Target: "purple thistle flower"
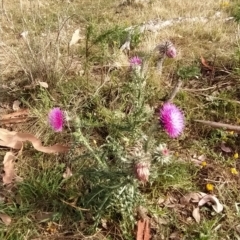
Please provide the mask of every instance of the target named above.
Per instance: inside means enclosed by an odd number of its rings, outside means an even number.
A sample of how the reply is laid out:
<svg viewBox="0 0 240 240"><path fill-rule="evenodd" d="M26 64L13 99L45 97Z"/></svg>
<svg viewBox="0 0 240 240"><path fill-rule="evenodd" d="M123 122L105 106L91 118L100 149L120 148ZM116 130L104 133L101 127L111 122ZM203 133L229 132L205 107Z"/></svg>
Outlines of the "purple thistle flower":
<svg viewBox="0 0 240 240"><path fill-rule="evenodd" d="M140 66L141 66L142 62L142 59L137 56L132 57L130 60L129 59L131 67Z"/></svg>
<svg viewBox="0 0 240 240"><path fill-rule="evenodd" d="M170 137L175 138L179 136L182 132L184 128L184 116L180 109L178 107L171 103L165 103L160 111L160 119L166 132L167 132Z"/></svg>
<svg viewBox="0 0 240 240"><path fill-rule="evenodd" d="M64 112L59 108L54 108L49 112L48 117L49 123L52 128L55 132L59 132L63 130L64 122Z"/></svg>

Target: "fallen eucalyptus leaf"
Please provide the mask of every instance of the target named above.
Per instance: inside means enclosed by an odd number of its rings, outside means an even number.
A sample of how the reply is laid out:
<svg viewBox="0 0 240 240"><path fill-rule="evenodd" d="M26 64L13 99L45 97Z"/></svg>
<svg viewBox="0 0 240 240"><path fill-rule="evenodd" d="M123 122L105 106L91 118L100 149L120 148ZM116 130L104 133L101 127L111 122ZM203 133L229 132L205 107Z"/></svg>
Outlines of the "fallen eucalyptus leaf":
<svg viewBox="0 0 240 240"><path fill-rule="evenodd" d="M20 150L23 146L23 142L27 141L31 142L34 148L39 151L46 153L60 153L67 152L69 149L69 147L57 144L47 147L42 146L42 144L40 140L33 135L28 133L21 133L5 130L7 129L0 128L0 146L10 147L11 148Z"/></svg>
<svg viewBox="0 0 240 240"><path fill-rule="evenodd" d="M223 206L215 196L211 195L207 195L205 196L199 201L198 206L200 207L204 205L209 202L212 203L212 206L215 212L219 213L223 210Z"/></svg>
<svg viewBox="0 0 240 240"><path fill-rule="evenodd" d="M186 205L192 202L193 203L198 203L203 196L208 195L202 192L191 192L193 193L189 193L185 195L180 199L180 203L183 205Z"/></svg>
<svg viewBox="0 0 240 240"><path fill-rule="evenodd" d="M204 66L208 69L212 71L214 70L214 67L209 65L205 59L201 56L201 62L203 66Z"/></svg>
<svg viewBox="0 0 240 240"><path fill-rule="evenodd" d="M149 219L145 219L143 220L139 220L137 223L137 231L136 240L150 240L151 237L150 232Z"/></svg>
<svg viewBox="0 0 240 240"><path fill-rule="evenodd" d="M0 213L0 217L2 221L6 226L10 225L11 221L11 217L6 214L2 213Z"/></svg>
<svg viewBox="0 0 240 240"><path fill-rule="evenodd" d="M3 182L4 184L8 184L11 183L16 176L14 168L14 162L16 157L15 156L12 152L7 152L4 157L3 163L4 169L3 167L4 172L3 177Z"/></svg>
<svg viewBox="0 0 240 240"><path fill-rule="evenodd" d="M200 211L199 207L198 207L194 209L192 213L193 218L194 218L197 223L200 223Z"/></svg>
<svg viewBox="0 0 240 240"><path fill-rule="evenodd" d="M227 153L233 152L232 151L232 149L231 148L226 146L224 142L222 142L221 145L221 150Z"/></svg>
<svg viewBox="0 0 240 240"><path fill-rule="evenodd" d="M39 85L44 88L48 88L48 83L40 81L39 80Z"/></svg>

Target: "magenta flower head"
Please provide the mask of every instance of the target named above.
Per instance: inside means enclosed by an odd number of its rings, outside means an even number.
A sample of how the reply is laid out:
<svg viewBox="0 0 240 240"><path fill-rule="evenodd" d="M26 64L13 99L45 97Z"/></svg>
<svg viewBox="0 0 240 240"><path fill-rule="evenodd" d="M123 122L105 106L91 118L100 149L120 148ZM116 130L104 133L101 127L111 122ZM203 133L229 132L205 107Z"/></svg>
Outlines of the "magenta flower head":
<svg viewBox="0 0 240 240"><path fill-rule="evenodd" d="M48 117L49 123L52 128L55 132L59 132L63 130L64 122L64 112L59 108L54 108L49 112Z"/></svg>
<svg viewBox="0 0 240 240"><path fill-rule="evenodd" d="M142 59L137 56L135 56L131 58L130 61L130 66L133 67L141 66L142 62Z"/></svg>
<svg viewBox="0 0 240 240"><path fill-rule="evenodd" d="M160 117L161 123L162 123L165 130L171 138L175 138L179 136L182 132L184 128L184 116L180 109L178 107L171 103L165 103L161 109L160 112Z"/></svg>
<svg viewBox="0 0 240 240"><path fill-rule="evenodd" d="M170 58L175 58L177 56L177 52L175 47L173 46L175 45L170 45L166 50L166 56Z"/></svg>

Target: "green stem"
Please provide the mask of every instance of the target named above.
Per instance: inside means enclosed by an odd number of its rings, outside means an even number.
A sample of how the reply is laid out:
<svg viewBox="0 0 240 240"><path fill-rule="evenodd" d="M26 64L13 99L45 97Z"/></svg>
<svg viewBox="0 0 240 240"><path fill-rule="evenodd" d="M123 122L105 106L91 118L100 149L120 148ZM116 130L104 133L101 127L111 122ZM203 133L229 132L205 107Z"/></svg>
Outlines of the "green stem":
<svg viewBox="0 0 240 240"><path fill-rule="evenodd" d="M85 146L92 154L97 161L99 165L101 165L103 167L107 167L106 163L105 163L101 160L97 154L95 154L94 150L92 148L89 143L83 135L80 129L79 128L80 140Z"/></svg>

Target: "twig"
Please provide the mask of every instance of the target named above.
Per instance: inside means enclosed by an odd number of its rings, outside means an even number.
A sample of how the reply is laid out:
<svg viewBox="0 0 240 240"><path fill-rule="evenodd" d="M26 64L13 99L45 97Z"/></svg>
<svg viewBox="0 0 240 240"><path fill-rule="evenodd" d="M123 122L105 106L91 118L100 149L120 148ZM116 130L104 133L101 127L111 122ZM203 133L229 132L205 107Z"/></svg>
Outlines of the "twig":
<svg viewBox="0 0 240 240"><path fill-rule="evenodd" d="M199 92L206 91L214 89L217 89L223 86L231 84L229 83L231 82L227 82L223 83L213 86L205 88L197 89L184 88L181 90L192 92Z"/></svg>
<svg viewBox="0 0 240 240"><path fill-rule="evenodd" d="M57 43L59 39L60 33L67 21L76 15L77 14L72 14L72 15L65 19L60 27L59 27L57 35L55 42Z"/></svg>
<svg viewBox="0 0 240 240"><path fill-rule="evenodd" d="M211 97L213 101L214 100L220 100L232 103L240 104L240 101L230 99L220 98L222 97L217 97L205 94L199 94L202 96L207 97Z"/></svg>
<svg viewBox="0 0 240 240"><path fill-rule="evenodd" d="M216 181L218 180L213 180L206 178L203 179L208 182L219 183L225 184L226 183L231 183L234 181L218 181L220 180Z"/></svg>
<svg viewBox="0 0 240 240"><path fill-rule="evenodd" d="M174 88L171 94L170 95L169 99L166 101L168 102L172 101L175 97L176 95L179 91L181 87L182 83L183 82L179 79Z"/></svg>
<svg viewBox="0 0 240 240"><path fill-rule="evenodd" d="M76 204L72 203L69 203L61 199L62 202L80 211L89 211L90 209L81 208L74 205Z"/></svg>
<svg viewBox="0 0 240 240"><path fill-rule="evenodd" d="M239 126L228 124L217 122L210 121L200 120L193 120L196 122L202 123L209 126L216 128L223 128L229 130L240 132L240 126Z"/></svg>

